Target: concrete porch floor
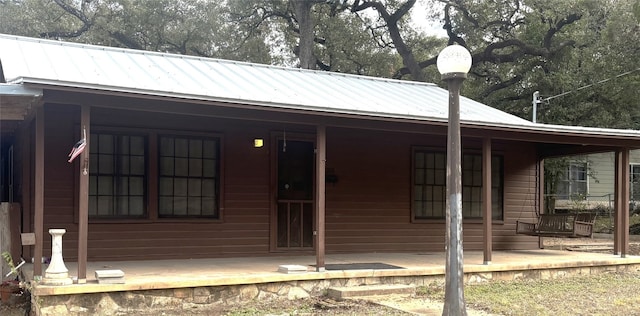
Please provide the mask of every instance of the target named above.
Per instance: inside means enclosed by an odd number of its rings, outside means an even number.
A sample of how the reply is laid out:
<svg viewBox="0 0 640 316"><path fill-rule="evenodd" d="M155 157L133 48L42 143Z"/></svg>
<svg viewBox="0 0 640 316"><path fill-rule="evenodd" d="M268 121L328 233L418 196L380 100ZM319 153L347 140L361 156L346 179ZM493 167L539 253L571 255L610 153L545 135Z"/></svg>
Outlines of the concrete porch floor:
<svg viewBox="0 0 640 316"><path fill-rule="evenodd" d="M386 277L432 276L442 276L445 272L445 253L369 253L331 254L326 256L325 264L361 263L382 263L402 267L403 269L340 270L334 271L316 272L314 267L316 260L314 256L279 256L236 258L130 261L88 262L87 283L62 286L47 286L39 284L34 287L34 294L40 296L125 291L169 289L220 286L309 280ZM609 268L615 271L619 266L640 267L640 256L629 256L625 258L609 253L599 253L542 249L534 250L494 251L491 264L483 265L483 253L479 251L464 251L464 272L472 274L507 271L518 271L568 269L598 267ZM94 276L96 269L119 269L125 272L126 283L122 284L98 284ZM308 267L307 272L288 274L277 272L279 265L302 265ZM71 276L77 275L77 267L75 262L65 262ZM32 272L32 266L26 266L24 272Z"/></svg>

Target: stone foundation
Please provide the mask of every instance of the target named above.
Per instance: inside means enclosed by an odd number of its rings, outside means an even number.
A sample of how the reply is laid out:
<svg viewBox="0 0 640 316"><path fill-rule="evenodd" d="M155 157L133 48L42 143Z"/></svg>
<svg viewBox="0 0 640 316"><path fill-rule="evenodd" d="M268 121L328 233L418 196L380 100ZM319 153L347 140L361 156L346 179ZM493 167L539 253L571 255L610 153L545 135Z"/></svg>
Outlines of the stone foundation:
<svg viewBox="0 0 640 316"><path fill-rule="evenodd" d="M423 275L416 276L363 277L335 279L290 281L286 282L222 286L115 292L41 296L32 298L32 309L39 315L47 316L68 315L127 315L141 313L147 315L157 311L159 316L168 311L185 314L221 311L223 306L256 300L264 300L287 299L292 300L324 295L329 287L342 287L383 284L404 284L418 286L437 285L444 286L444 275ZM552 279L609 272L624 272L639 271L640 265L617 265L613 266L578 267L574 268L503 271L465 273L465 283L469 284L487 282L493 280L544 279Z"/></svg>

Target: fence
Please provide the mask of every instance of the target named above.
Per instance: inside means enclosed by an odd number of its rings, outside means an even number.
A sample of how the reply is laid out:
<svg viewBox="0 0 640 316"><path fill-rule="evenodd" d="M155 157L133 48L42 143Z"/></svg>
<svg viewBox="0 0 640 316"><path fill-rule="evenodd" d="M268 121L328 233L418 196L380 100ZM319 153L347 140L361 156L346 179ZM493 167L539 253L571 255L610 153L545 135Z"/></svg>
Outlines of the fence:
<svg viewBox="0 0 640 316"><path fill-rule="evenodd" d="M577 212L587 212L594 213L598 216L594 228L594 232L601 233L609 233L613 231L615 210L615 201L613 193L601 195L579 195L570 197L558 195L545 195L545 201L547 204L545 208L548 212L556 213ZM630 231L638 230L640 234L640 228L633 225L640 222L640 200L630 200L630 223L631 227Z"/></svg>

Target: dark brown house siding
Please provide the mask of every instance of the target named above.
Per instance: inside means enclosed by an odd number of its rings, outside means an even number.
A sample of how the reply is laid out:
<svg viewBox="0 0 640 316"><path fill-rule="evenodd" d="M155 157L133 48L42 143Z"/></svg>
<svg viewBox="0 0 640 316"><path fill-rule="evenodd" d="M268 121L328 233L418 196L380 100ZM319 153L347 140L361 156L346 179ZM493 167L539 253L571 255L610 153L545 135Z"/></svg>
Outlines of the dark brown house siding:
<svg viewBox="0 0 640 316"><path fill-rule="evenodd" d="M270 255L272 180L271 137L286 131L314 137L316 127L310 126L196 116L96 108L91 109L91 127L125 128L161 132L173 131L216 134L222 136L223 204L221 220L200 219L182 220L159 219L153 216L147 219L102 222L89 220L88 260L123 260ZM327 167L338 181L326 185L326 253L349 252L415 252L444 251L445 220L421 223L411 223L411 156L413 147L445 148L446 135L437 135L333 127L327 126ZM46 104L45 183L45 256L50 256L49 228L66 228L68 233L64 236L64 255L67 260L77 259L77 164L66 163L68 151L79 137L79 109L78 105ZM493 152L504 156L504 220L493 222L494 250L537 247L537 239L515 236L515 221L533 213L535 194L535 148L518 143L495 140L493 146ZM481 220L470 220L464 222L464 246L466 250L482 250L482 232ZM480 138L463 138L466 150L480 151ZM261 148L253 148L253 138L263 138L267 144ZM157 174L153 169L148 174Z"/></svg>
<svg viewBox="0 0 640 316"><path fill-rule="evenodd" d="M327 251L346 252L360 251L365 252L398 251L444 251L445 220L440 220L424 223L411 223L410 199L411 189L411 146L442 148L446 147L446 136L399 133L347 129L334 129L328 134L327 167L335 170L339 177L339 183L327 185ZM494 153L504 156L504 220L493 222L493 235L494 249L532 248L536 245L537 239L515 237L515 219L526 219L532 212L535 193L535 165L535 153L532 148L509 142L496 142L493 146ZM463 229L464 247L468 250L482 250L482 220L465 220ZM479 152L480 144L477 139L466 138L462 141L470 146L465 146L466 151Z"/></svg>

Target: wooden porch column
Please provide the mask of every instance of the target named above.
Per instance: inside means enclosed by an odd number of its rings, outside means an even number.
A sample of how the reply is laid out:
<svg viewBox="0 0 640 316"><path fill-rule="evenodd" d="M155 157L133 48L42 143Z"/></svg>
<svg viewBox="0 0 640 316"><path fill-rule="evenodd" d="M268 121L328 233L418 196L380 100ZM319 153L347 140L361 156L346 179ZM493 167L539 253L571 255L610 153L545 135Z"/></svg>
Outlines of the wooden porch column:
<svg viewBox="0 0 640 316"><path fill-rule="evenodd" d="M538 199L537 204L537 211L539 215L545 212L546 203L545 196L545 181L544 176L545 170L544 163L544 159L540 159L538 162L537 171L538 175L537 186L537 193ZM541 249L545 248L544 247L544 242L543 237L539 237L538 240L539 245L537 246Z"/></svg>
<svg viewBox="0 0 640 316"><path fill-rule="evenodd" d="M86 146L79 158L79 193L78 191L79 203L78 232L78 263L77 280L78 284L86 283L87 250L88 238L88 202L89 182L88 167L89 169L90 125L90 107L87 105L81 105L81 112L80 128L82 128L81 137L86 137Z"/></svg>
<svg viewBox="0 0 640 316"><path fill-rule="evenodd" d="M484 254L484 264L487 265L491 263L492 251L492 159L491 138L483 138L482 157L482 179L483 183L482 187L483 215L483 224L484 240L483 244Z"/></svg>
<svg viewBox="0 0 640 316"><path fill-rule="evenodd" d="M630 153L628 148L624 148L621 152L621 167L620 165L621 173L621 198L620 230L620 254L623 259L629 251L629 213L630 191Z"/></svg>
<svg viewBox="0 0 640 316"><path fill-rule="evenodd" d="M325 271L325 199L326 195L325 180L326 158L326 126L321 125L317 126L316 155L316 210L315 215L316 229L314 232L315 237L316 259L316 271L321 272Z"/></svg>
<svg viewBox="0 0 640 316"><path fill-rule="evenodd" d="M34 149L31 146L33 120L29 118L28 123L25 119L25 123L20 132L21 172L22 210L22 221L21 232L33 232L33 215L32 192L31 190L33 181L32 174L33 169L32 162L32 154ZM34 247L28 246L22 246L23 255L26 259L34 257Z"/></svg>
<svg viewBox="0 0 640 316"><path fill-rule="evenodd" d="M623 148L616 150L615 167L615 212L613 228L613 252L624 258L629 251L629 176L629 148Z"/></svg>
<svg viewBox="0 0 640 316"><path fill-rule="evenodd" d="M42 264L44 232L44 160L44 131L45 127L44 122L44 107L40 106L36 109L35 126L35 147L34 186L34 231L36 240L34 248L34 279L38 279L42 277Z"/></svg>
<svg viewBox="0 0 640 316"><path fill-rule="evenodd" d="M620 216L622 208L622 203L623 197L621 196L622 188L621 181L622 183L621 166L621 161L622 155L620 150L616 150L614 160L614 168L615 172L614 177L614 215L613 230L614 250L614 254L620 254L620 234L619 230L621 226L621 218Z"/></svg>
<svg viewBox="0 0 640 316"><path fill-rule="evenodd" d="M615 211L614 234L614 254L620 254L620 256L624 258L628 252L629 244L629 203L630 175L629 164L630 160L628 147L616 150L615 159Z"/></svg>

